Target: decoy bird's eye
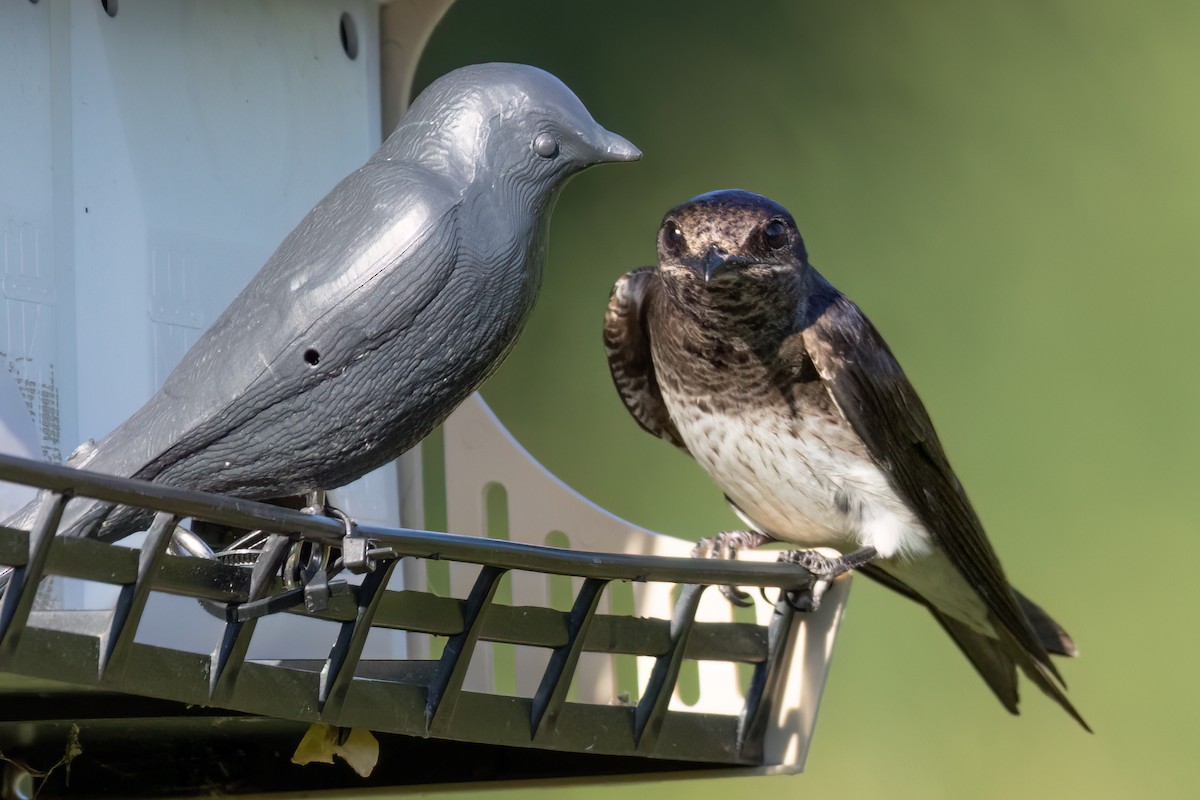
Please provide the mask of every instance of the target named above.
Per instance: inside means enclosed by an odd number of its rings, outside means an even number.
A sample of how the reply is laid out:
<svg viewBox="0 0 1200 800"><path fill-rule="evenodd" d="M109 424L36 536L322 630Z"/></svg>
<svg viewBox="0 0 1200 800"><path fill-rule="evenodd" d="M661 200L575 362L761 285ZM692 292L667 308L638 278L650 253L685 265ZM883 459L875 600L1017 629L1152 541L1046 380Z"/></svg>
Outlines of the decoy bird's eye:
<svg viewBox="0 0 1200 800"><path fill-rule="evenodd" d="M780 220L776 219L771 221L763 228L763 236L765 244L770 248L774 250L780 250L787 246L788 242L788 234L786 224Z"/></svg>
<svg viewBox="0 0 1200 800"><path fill-rule="evenodd" d="M537 135L532 143L532 148L535 154L542 158L549 159L558 155L559 151L559 144L556 138L550 133L543 132Z"/></svg>
<svg viewBox="0 0 1200 800"><path fill-rule="evenodd" d="M662 237L664 248L669 255L678 256L683 253L685 242L683 232L677 223L673 220L668 220L663 227Z"/></svg>

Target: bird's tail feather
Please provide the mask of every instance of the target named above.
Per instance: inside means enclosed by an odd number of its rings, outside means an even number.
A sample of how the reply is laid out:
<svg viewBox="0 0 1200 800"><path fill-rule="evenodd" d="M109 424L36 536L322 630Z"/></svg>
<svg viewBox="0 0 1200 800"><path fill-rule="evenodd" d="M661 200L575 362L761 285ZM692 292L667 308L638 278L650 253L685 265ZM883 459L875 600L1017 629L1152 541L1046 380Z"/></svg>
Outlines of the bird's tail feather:
<svg viewBox="0 0 1200 800"><path fill-rule="evenodd" d="M940 613L908 585L874 565L868 565L857 570L887 587L925 606L972 664L1003 705L1013 714L1018 714L1018 690L1016 672L1018 665L1032 682L1053 699L1087 731L1093 731L1063 693L1061 679L1022 646L993 618L992 625L1002 638L997 638L978 633L968 626ZM1013 588L1014 595L1037 637L1048 653L1066 656L1076 656L1078 652L1070 636L1044 610Z"/></svg>
<svg viewBox="0 0 1200 800"><path fill-rule="evenodd" d="M1014 588L1010 587L1015 598L1037 637L1047 652L1051 654L1069 657L1077 657L1079 653L1074 641L1066 631L1039 606Z"/></svg>
<svg viewBox="0 0 1200 800"><path fill-rule="evenodd" d="M1057 703L1089 733L1093 731L1068 699L1050 671L1023 648L997 621L993 620L993 627L1002 635L1000 639L978 633L966 625L939 613L931 608L931 612L1005 707L1013 714L1018 714L1017 666L1036 685Z"/></svg>
<svg viewBox="0 0 1200 800"><path fill-rule="evenodd" d="M998 622L994 621L994 627L1004 640L1006 648L1012 659L1025 675L1046 694L1056 702L1087 731L1091 734L1092 730L1068 699L1063 691L1065 685L1060 685L1061 679L1057 680L1048 668L1037 660L1008 633Z"/></svg>
<svg viewBox="0 0 1200 800"><path fill-rule="evenodd" d="M930 607L931 613L975 668L996 696L1009 712L1015 715L1019 713L1018 706L1019 697L1016 670L1012 659L1000 640L976 632L968 626L938 612Z"/></svg>

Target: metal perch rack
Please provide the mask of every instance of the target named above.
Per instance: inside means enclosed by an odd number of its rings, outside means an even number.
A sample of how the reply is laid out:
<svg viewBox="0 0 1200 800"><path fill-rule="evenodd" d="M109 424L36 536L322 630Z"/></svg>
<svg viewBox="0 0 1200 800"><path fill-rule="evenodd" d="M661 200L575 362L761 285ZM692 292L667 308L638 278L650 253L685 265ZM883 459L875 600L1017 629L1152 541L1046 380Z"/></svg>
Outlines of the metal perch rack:
<svg viewBox="0 0 1200 800"><path fill-rule="evenodd" d="M76 724L83 752L107 735L112 716L69 712L96 706L79 698L114 692L283 721L326 724L422 739L547 751L538 768L543 776L557 754L583 754L594 761L558 767L573 775L723 767L797 770L802 756L784 759L777 740L808 732L780 726L780 711L799 700L785 689L803 622L782 599L765 613L765 623L698 620L701 600L709 586L731 584L800 593L811 590L812 576L789 565L581 551L421 530L356 525L273 506L74 470L0 455L0 479L47 490L34 531L0 530L0 564L15 567L0 604L0 673L62 682L73 692L38 703L20 691L0 705L0 748L9 753L17 741L28 751L61 749L66 718ZM338 548L345 571L332 579L321 569L303 585L289 589L279 576L279 561L260 556L256 567L169 552L178 521L184 519L271 533L279 551L300 540ZM207 653L149 644L139 639L142 617L153 592L218 604L225 618ZM140 549L54 535L64 508L76 496L147 508L157 514ZM247 659L257 623L278 611L337 623L325 659ZM750 677L733 715L671 706L686 661L749 665ZM486 641L539 649L548 655L529 697L463 688L472 663L486 659ZM40 610L35 603L39 584L48 574L119 586L113 607L103 610ZM530 579L569 575L577 587L570 610L497 603L496 590L508 572ZM606 588L622 582L659 587L677 596L669 619L601 613ZM451 562L455 570L475 573L465 597L446 597L415 588L388 589L392 577L405 586L399 567L434 560ZM639 656L646 664L636 699L620 697L607 682L580 675L579 661L588 654ZM380 661L361 657L372 629L445 637L440 656ZM475 399L448 428L448 452L465 429L479 434L487 409ZM445 780L427 766L412 773L422 781ZM277 776L245 784L281 789ZM486 778L522 777L498 770ZM716 610L730 612L713 591ZM809 634L828 634L824 621ZM207 710L201 727L213 724Z"/></svg>

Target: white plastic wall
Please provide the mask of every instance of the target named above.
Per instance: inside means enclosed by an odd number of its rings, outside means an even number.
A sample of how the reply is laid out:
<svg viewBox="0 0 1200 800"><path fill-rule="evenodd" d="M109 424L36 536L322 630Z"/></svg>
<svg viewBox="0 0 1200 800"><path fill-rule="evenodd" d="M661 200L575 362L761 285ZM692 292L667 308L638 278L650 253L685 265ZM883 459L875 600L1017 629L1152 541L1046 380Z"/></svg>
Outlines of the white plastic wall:
<svg viewBox="0 0 1200 800"><path fill-rule="evenodd" d="M334 184L368 158L381 141L378 5L364 0L263 2L158 0L121 0L111 17L100 2L39 2L4 0L0 5L0 233L3 237L3 306L0 312L0 363L9 377L0 393L0 419L17 440L34 437L44 459L59 462L83 439L102 436L138 408L158 387L185 351L262 265L290 229ZM337 501L357 518L395 526L401 520L396 468L391 465L340 491ZM254 651L279 657L315 655L299 638L265 625ZM102 607L111 602L111 590L63 582L66 607ZM343 49L342 14L348 14L359 45L354 60ZM163 644L181 633L163 614Z"/></svg>

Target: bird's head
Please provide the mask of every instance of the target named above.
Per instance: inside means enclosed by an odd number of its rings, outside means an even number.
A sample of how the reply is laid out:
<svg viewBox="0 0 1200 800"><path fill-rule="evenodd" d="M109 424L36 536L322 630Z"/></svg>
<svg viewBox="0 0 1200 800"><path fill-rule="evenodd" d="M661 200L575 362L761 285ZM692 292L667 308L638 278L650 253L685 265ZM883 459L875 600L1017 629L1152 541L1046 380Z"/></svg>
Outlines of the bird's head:
<svg viewBox="0 0 1200 800"><path fill-rule="evenodd" d="M556 77L540 69L526 65L495 63L463 67L438 78L421 93L381 151L385 158L419 162L471 185L517 185L520 192L550 192L562 186L569 177L594 164L637 160L642 153L628 141L599 125L572 91Z"/></svg>
<svg viewBox="0 0 1200 800"><path fill-rule="evenodd" d="M749 291L768 291L774 294L790 294L799 287L807 266L807 254L803 240L791 215L782 205L764 196L740 189L728 189L702 194L670 210L665 217L658 235L659 271L666 283L684 291L690 298L733 299Z"/></svg>

